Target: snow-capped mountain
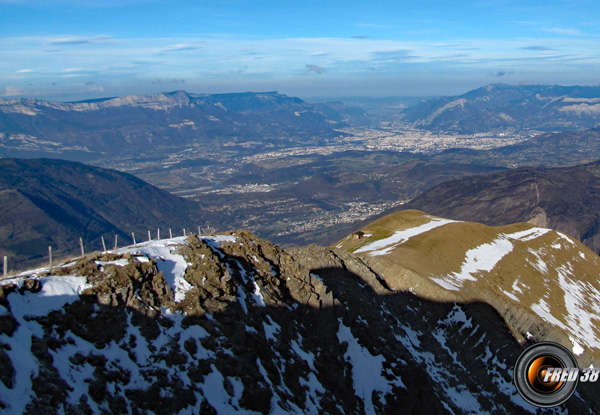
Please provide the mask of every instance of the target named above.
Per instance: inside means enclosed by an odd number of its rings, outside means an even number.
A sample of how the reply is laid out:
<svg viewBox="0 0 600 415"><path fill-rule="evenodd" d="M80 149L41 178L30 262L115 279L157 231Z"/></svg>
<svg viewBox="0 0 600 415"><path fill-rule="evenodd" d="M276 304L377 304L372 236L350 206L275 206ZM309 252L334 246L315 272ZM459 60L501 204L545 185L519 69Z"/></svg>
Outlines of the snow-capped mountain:
<svg viewBox="0 0 600 415"><path fill-rule="evenodd" d="M522 348L496 310L481 302L442 302L423 299L407 291L396 291L360 259L342 250L313 246L286 251L245 231L221 235L152 241L108 252L90 254L52 268L34 270L0 281L0 406L5 414L76 413L101 414L193 414L268 413L272 414L495 413L537 413L537 409L524 401L512 384L512 368ZM547 413L593 413L597 398L584 388L565 405ZM456 277L451 276L442 284L456 284Z"/></svg>

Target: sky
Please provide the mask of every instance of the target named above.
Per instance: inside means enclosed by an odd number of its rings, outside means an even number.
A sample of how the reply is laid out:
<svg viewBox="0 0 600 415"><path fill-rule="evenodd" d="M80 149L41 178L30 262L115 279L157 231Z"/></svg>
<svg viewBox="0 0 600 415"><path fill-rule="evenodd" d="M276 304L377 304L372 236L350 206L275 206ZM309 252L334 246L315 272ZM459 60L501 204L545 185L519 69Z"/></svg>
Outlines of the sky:
<svg viewBox="0 0 600 415"><path fill-rule="evenodd" d="M459 0L382 1L326 0L184 0L174 1L120 0L0 0L0 97L6 99L29 97L65 101L182 90L195 93L215 93L257 91L275 91L307 99L318 97L456 95L492 83L529 83L575 85L600 85L600 3L596 0Z"/></svg>

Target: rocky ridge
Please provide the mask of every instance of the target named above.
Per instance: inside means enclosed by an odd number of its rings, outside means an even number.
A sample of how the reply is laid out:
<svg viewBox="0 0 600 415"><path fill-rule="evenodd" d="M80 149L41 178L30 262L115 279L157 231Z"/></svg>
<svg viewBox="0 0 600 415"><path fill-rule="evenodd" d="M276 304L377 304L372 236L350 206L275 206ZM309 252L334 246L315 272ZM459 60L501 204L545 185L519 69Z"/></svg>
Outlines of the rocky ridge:
<svg viewBox="0 0 600 415"><path fill-rule="evenodd" d="M395 291L362 260L341 250L313 246L286 251L245 231L232 234L154 241L104 253L95 253L51 269L41 269L3 280L0 295L0 406L6 414L73 413L97 414L114 413L194 414L237 413L346 413L350 414L417 413L537 413L537 409L524 402L513 387L511 368L522 349L496 311L486 304L426 300L406 291ZM547 413L592 413L597 403L583 390L564 406Z"/></svg>

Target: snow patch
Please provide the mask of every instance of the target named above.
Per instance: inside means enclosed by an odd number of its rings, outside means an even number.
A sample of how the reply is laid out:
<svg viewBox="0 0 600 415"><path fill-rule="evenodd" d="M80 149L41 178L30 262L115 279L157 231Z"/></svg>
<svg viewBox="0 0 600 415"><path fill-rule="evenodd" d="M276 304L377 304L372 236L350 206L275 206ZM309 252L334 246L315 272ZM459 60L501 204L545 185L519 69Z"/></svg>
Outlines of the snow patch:
<svg viewBox="0 0 600 415"><path fill-rule="evenodd" d="M503 234L494 241L490 243L483 244L466 252L464 261L461 267L460 271L452 273L444 277L431 278L434 282L443 287L450 290L457 291L461 288L465 281L477 281L476 274L482 272L491 272L502 258L513 250L513 245Z"/></svg>
<svg viewBox="0 0 600 415"><path fill-rule="evenodd" d="M93 286L87 283L86 277L66 276L35 277L35 279L39 280L42 286L40 293L33 293L26 291L21 295L12 295L8 297L14 315L17 319L21 319L25 316L45 316L51 312L58 309L79 299L79 295L85 290ZM25 279L20 278L19 281L15 281L20 287Z"/></svg>
<svg viewBox="0 0 600 415"><path fill-rule="evenodd" d="M128 265L130 261L126 258L122 258L118 260L108 261L94 261L95 264L100 266L103 267L109 265L113 265L122 267Z"/></svg>
<svg viewBox="0 0 600 415"><path fill-rule="evenodd" d="M296 340L291 340L290 345L291 343L292 350L305 361L313 372L315 371L314 362L315 357L313 353L311 352L305 352L300 346Z"/></svg>
<svg viewBox="0 0 600 415"><path fill-rule="evenodd" d="M260 288L256 281L253 281L254 288L254 292L251 295L255 302L255 303L261 307L265 307L264 297L263 296Z"/></svg>
<svg viewBox="0 0 600 415"><path fill-rule="evenodd" d="M381 355L372 356L367 348L362 347L352 333L350 328L344 325L339 318L339 328L337 333L337 337L340 343L347 342L348 346L344 356L347 362L351 364L354 390L356 395L364 402L364 413L368 415L375 414L375 409L372 399L374 392L380 392L380 398L393 392L393 386L398 386L407 389L402 382L401 378L397 377L393 381L389 381L382 375L385 358Z"/></svg>
<svg viewBox="0 0 600 415"><path fill-rule="evenodd" d="M177 253L177 247L186 243L186 237L178 237L176 238L150 241L131 247L119 249L115 252L123 254L139 252L156 260L158 269L162 272L167 283L173 291L174 295L174 299L176 303L185 299L185 295L193 286L185 280L185 274L187 267L191 264L186 261L183 255Z"/></svg>
<svg viewBox="0 0 600 415"><path fill-rule="evenodd" d="M265 333L265 337L269 340L277 341L276 337L280 332L281 328L277 323L276 324L268 314L265 318L269 320L267 321L269 322L263 321L263 326Z"/></svg>
<svg viewBox="0 0 600 415"><path fill-rule="evenodd" d="M531 228L526 230L517 232L510 234L505 234L505 236L511 239L518 240L525 242L533 240L538 238L542 236L551 231L551 229L535 227L536 228Z"/></svg>
<svg viewBox="0 0 600 415"><path fill-rule="evenodd" d="M431 217L430 222L424 224L413 228L397 231L392 236L372 242L361 247L353 253L370 252L370 256L376 256L389 254L393 249L409 240L411 238L436 228L457 221Z"/></svg>
<svg viewBox="0 0 600 415"><path fill-rule="evenodd" d="M572 350L575 355L580 356L583 354L585 350L572 338L574 337L569 336L569 338L571 341L573 345L573 346Z"/></svg>

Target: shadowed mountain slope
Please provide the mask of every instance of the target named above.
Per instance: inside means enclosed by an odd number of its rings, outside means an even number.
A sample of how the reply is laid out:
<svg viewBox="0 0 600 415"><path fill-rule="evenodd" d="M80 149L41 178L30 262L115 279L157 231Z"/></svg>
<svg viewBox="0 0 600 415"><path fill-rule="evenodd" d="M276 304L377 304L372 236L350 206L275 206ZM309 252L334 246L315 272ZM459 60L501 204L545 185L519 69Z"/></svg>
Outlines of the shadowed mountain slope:
<svg viewBox="0 0 600 415"><path fill-rule="evenodd" d="M403 206L406 209L418 209L443 217L460 220L470 220L490 225L501 225L519 222L526 222L559 230L575 237L596 252L600 252L600 161L583 165L564 168L522 168L483 175L468 177L446 182L436 186Z"/></svg>
<svg viewBox="0 0 600 415"><path fill-rule="evenodd" d="M347 125L344 120L350 117L326 105L314 106L299 99L274 92L225 94L188 94L182 90L169 93L121 97L71 103L54 102L31 99L9 100L0 100L0 154L6 157L47 157L51 155L81 161L116 156L135 156L145 152L150 147L158 151L195 145L219 145L224 141L232 145L255 141L268 146L293 143L300 144L316 143L331 137L343 135L334 128Z"/></svg>
<svg viewBox="0 0 600 415"><path fill-rule="evenodd" d="M201 213L196 204L174 196L128 174L72 162L50 159L0 159L0 215L2 219L0 226L0 255L9 256L13 268L41 262L41 258L47 258L48 246L52 246L57 256L78 252L80 236L88 250L101 249L100 237L104 236L111 247L117 234L122 244L131 242L131 232L136 232L138 240L147 239L147 231L151 230L155 238L158 226L166 233L171 226L179 234L184 226L196 228Z"/></svg>

